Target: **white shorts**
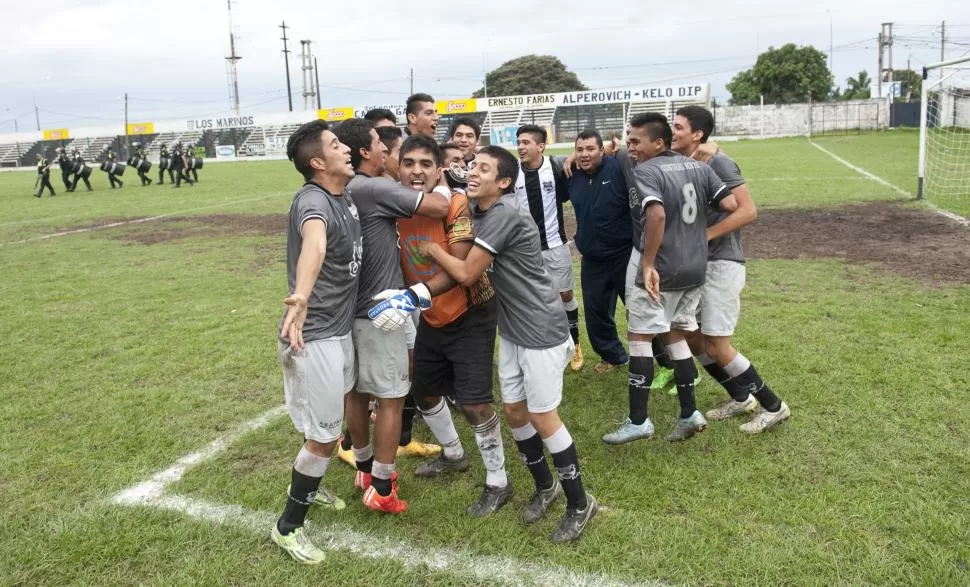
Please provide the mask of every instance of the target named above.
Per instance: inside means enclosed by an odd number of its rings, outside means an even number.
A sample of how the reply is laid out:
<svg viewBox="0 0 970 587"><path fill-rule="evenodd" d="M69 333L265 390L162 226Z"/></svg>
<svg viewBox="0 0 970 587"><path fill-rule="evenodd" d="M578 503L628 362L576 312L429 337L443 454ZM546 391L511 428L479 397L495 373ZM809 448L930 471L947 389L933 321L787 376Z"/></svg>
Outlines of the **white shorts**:
<svg viewBox="0 0 970 587"><path fill-rule="evenodd" d="M406 396L410 387L407 350L406 331L402 328L389 332L385 332L375 327L370 319L354 319L354 341L358 359L358 374L357 391L371 395L377 398L398 398Z"/></svg>
<svg viewBox="0 0 970 587"><path fill-rule="evenodd" d="M696 316L703 287L676 291L661 291L659 303L655 302L644 289L636 285L635 280L640 269L641 253L634 249L628 264L626 278L626 304L629 312L628 331L635 334L662 334L674 329L684 331L693 331L698 328Z"/></svg>
<svg viewBox="0 0 970 587"><path fill-rule="evenodd" d="M278 356L283 368L285 404L294 425L306 438L323 443L333 442L340 436L344 410L344 397L356 384L355 350L350 333L343 336L307 342L303 350L294 351L289 344L278 341Z"/></svg>
<svg viewBox="0 0 970 587"><path fill-rule="evenodd" d="M558 346L545 349L529 349L511 342L499 335L499 361L498 372L503 403L514 403L526 401L528 411L532 413L544 413L556 409L562 400L563 373L575 350L574 344L570 336Z"/></svg>
<svg viewBox="0 0 970 587"><path fill-rule="evenodd" d="M552 285L554 289L560 293L574 290L574 282L571 253L568 244L564 244L559 246L542 251L543 264L547 271L552 276Z"/></svg>
<svg viewBox="0 0 970 587"><path fill-rule="evenodd" d="M722 260L708 261L706 273L706 281L703 287L698 316L702 334L710 336L731 336L734 332L740 316L740 295L745 285L745 265L734 261Z"/></svg>

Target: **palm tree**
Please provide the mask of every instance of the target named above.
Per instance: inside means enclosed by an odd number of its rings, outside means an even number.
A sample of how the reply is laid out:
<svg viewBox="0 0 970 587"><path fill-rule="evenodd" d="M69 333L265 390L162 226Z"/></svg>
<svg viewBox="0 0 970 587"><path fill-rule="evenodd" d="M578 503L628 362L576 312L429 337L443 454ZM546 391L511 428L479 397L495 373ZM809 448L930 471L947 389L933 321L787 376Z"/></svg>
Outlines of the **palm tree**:
<svg viewBox="0 0 970 587"><path fill-rule="evenodd" d="M867 72L863 70L855 77L846 78L847 84L845 93L843 95L843 99L866 99L871 97L871 87L872 80Z"/></svg>

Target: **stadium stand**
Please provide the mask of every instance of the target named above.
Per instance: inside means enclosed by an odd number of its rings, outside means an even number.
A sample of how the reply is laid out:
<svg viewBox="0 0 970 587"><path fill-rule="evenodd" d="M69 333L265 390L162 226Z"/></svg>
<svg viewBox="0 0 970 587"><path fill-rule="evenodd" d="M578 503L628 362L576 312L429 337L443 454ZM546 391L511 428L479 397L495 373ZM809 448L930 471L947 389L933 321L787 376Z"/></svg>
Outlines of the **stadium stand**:
<svg viewBox="0 0 970 587"><path fill-rule="evenodd" d="M22 142L18 143L0 144L0 167L15 167L19 165L23 154L31 150L36 143L34 142Z"/></svg>
<svg viewBox="0 0 970 587"><path fill-rule="evenodd" d="M290 135L302 125L295 123L291 124L273 125L264 126L253 128L249 135L237 148L237 156L243 156L280 155L285 153L285 145Z"/></svg>

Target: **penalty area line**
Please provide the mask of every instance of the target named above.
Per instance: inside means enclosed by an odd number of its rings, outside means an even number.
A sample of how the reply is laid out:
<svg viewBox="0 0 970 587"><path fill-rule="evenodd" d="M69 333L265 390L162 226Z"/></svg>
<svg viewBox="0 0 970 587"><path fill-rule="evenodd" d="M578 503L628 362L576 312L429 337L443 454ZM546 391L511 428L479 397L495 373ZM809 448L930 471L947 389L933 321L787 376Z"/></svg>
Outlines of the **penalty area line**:
<svg viewBox="0 0 970 587"><path fill-rule="evenodd" d="M885 180L866 170L851 163L813 141L809 140L810 144L830 157L867 178L890 188L902 195L913 198L913 194ZM970 220L951 212L944 210L933 204L922 199L920 203L930 210L958 223L965 227L970 227Z"/></svg>
<svg viewBox="0 0 970 587"><path fill-rule="evenodd" d="M520 586L535 585L554 585L620 587L639 585L650 587L671 587L668 583L655 580L622 581L605 574L582 572L534 561L525 561L509 557L485 555L458 549L418 547L413 543L360 530L346 524L336 523L325 524L311 522L306 528L319 548L328 550L349 552L364 559L389 559L409 568L452 573L486 582ZM234 427L225 434L198 450L180 457L173 465L155 473L145 480L120 491L110 498L110 503L121 506L150 508L178 513L194 519L239 527L267 537L277 515L267 511L250 510L238 505L218 503L167 492L168 487L183 478L188 470L220 455L243 436L266 426L286 413L285 407L278 406Z"/></svg>

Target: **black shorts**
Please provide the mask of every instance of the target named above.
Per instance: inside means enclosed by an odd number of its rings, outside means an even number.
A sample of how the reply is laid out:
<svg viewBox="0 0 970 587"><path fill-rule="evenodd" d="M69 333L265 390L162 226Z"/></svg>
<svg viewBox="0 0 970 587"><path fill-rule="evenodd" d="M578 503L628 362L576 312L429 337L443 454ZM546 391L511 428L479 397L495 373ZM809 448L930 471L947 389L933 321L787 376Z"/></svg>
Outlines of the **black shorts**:
<svg viewBox="0 0 970 587"><path fill-rule="evenodd" d="M485 303L473 307L452 323L439 328L430 326L422 316L417 329L417 335L414 348L412 393L417 397L452 397L458 405L473 405L493 402L493 365L497 320L497 300L493 299Z"/></svg>

